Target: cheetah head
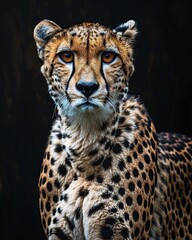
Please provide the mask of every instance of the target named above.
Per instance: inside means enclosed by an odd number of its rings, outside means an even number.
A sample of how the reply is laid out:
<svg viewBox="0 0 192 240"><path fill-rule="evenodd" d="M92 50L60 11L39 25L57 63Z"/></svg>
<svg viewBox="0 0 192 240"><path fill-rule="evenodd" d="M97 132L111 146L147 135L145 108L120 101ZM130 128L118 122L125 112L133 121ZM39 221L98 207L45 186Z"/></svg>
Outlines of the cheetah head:
<svg viewBox="0 0 192 240"><path fill-rule="evenodd" d="M53 22L49 20L43 20L34 28L34 37L36 44L39 57L43 60L43 64L41 70L47 81L50 94L54 101L60 113L72 119L75 119L80 116L92 116L96 118L105 119L110 118L110 115L115 111L118 104L124 98L128 90L128 81L134 70L133 61L133 52L132 47L135 36L137 32L134 21L130 20L114 29L107 28L98 24L90 23L84 23L68 28L63 29Z"/></svg>

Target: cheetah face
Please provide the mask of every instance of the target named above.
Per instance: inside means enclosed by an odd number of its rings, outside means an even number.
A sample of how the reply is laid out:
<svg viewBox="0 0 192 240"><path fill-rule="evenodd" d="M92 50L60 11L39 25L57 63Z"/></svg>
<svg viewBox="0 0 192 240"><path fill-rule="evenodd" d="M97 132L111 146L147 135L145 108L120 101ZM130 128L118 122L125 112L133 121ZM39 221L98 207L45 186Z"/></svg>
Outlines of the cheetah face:
<svg viewBox="0 0 192 240"><path fill-rule="evenodd" d="M67 116L75 116L78 114L84 114L89 113L97 115L101 114L107 116L114 111L123 94L127 91L128 81L134 70L132 59L132 43L136 34L135 22L131 20L113 30L107 28L98 24L86 23L80 24L64 30L50 20L44 20L35 27L34 36L36 43L39 56L44 61L41 71L47 80L50 94L59 109Z"/></svg>

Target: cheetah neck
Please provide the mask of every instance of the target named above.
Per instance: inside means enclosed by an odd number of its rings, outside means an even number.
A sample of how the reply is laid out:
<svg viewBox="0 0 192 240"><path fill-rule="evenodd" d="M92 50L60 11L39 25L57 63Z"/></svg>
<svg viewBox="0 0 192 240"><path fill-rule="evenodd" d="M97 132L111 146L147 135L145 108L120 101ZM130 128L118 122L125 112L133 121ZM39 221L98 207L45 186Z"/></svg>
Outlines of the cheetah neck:
<svg viewBox="0 0 192 240"><path fill-rule="evenodd" d="M132 109L133 101L126 101L118 106L118 110L112 114L109 118L102 122L96 122L94 118L89 118L85 120L81 119L82 124L78 123L74 124L67 117L63 115L57 118L52 129L52 133L50 138L52 142L53 151L59 144L60 150L61 148L64 150L57 152L53 153L55 159L59 159L60 163L64 161L66 156L71 159L71 163L75 172L80 174L82 176L86 176L92 174L96 170L93 167L94 161L106 158L112 154L116 151L114 146L119 146L120 142L124 143L126 147L122 148L126 151L129 151L128 147L131 145L134 140L136 128L135 121L135 110ZM57 137L59 133L60 138Z"/></svg>
<svg viewBox="0 0 192 240"><path fill-rule="evenodd" d="M116 113L111 114L109 118L105 118L102 122L99 116L97 114L87 113L88 114L84 114L84 116L80 115L75 119L71 121L71 119L66 118L62 119L63 121L63 126L66 131L69 132L71 137L75 143L79 143L79 145L90 148L101 137L101 134L105 135L105 131L107 135L108 129L109 128L110 128L112 120L117 119L119 115Z"/></svg>
<svg viewBox="0 0 192 240"><path fill-rule="evenodd" d="M93 144L97 138L101 135L101 131L105 131L105 125L110 125L111 120L113 119L117 119L119 115L119 107L116 107L115 111L111 111L110 113L106 113L102 111L104 110L98 109L94 112L88 112L90 111L84 112L78 112L74 115L69 117L70 116L63 116L62 113L60 114L61 118L62 125L67 131L71 133L71 135L75 140L76 141L78 140L83 142L83 143L85 147L85 143L93 142Z"/></svg>
<svg viewBox="0 0 192 240"><path fill-rule="evenodd" d="M107 142L108 141L113 142L115 137L115 133L114 136L111 131L116 132L119 127L122 128L121 124L119 120L125 114L123 109L127 103L123 103L118 106L114 112L109 115L105 115L102 120L98 113L89 113L82 115L76 116L76 118L72 119L65 116L61 115L61 130L63 133L67 132L70 137L66 143L70 148L77 150L79 157L81 154L81 157L85 155L92 150L100 147L100 141L105 138ZM130 140L130 144L132 141L135 129L135 114L130 114L126 121L127 126L129 126L131 130L127 135L127 139ZM104 150L106 153L108 151Z"/></svg>

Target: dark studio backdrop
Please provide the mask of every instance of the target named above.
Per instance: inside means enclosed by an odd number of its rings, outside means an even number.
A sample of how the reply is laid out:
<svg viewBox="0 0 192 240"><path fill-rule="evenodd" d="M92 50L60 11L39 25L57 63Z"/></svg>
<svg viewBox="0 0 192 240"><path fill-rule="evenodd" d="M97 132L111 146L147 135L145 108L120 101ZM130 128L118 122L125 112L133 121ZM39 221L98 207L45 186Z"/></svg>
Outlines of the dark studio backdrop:
<svg viewBox="0 0 192 240"><path fill-rule="evenodd" d="M98 22L109 27L114 27L130 19L134 19L137 23L139 32L135 45L135 66L136 70L130 82L130 92L140 96L147 107L158 131L169 131L192 135L192 51L191 40L192 28L191 1L183 0L142 0L138 1L120 0L40 0L17 0L13 1L5 0L1 6L0 15L1 30L0 93L1 102L0 109L1 132L0 171L0 233L1 239L10 240L15 239L38 240L45 239L41 226L38 207L38 193L37 184L44 150L52 121L54 106L48 94L46 83L40 72L41 62L38 58L32 34L35 25L40 21L46 18L54 21L61 26L66 27L84 21Z"/></svg>

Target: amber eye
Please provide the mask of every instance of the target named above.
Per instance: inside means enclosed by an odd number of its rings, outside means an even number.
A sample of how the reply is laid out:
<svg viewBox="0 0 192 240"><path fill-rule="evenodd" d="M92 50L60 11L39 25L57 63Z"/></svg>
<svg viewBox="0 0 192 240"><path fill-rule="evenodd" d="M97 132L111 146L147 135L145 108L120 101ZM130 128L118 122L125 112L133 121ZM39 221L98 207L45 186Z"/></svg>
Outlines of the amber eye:
<svg viewBox="0 0 192 240"><path fill-rule="evenodd" d="M114 60L116 60L114 59L118 56L117 55L115 52L109 51L105 51L107 52L103 52L102 57L102 61L105 63L110 63Z"/></svg>
<svg viewBox="0 0 192 240"><path fill-rule="evenodd" d="M74 59L74 57L73 52L69 51L61 51L63 52L59 53L59 56L62 61L66 63L71 63Z"/></svg>

